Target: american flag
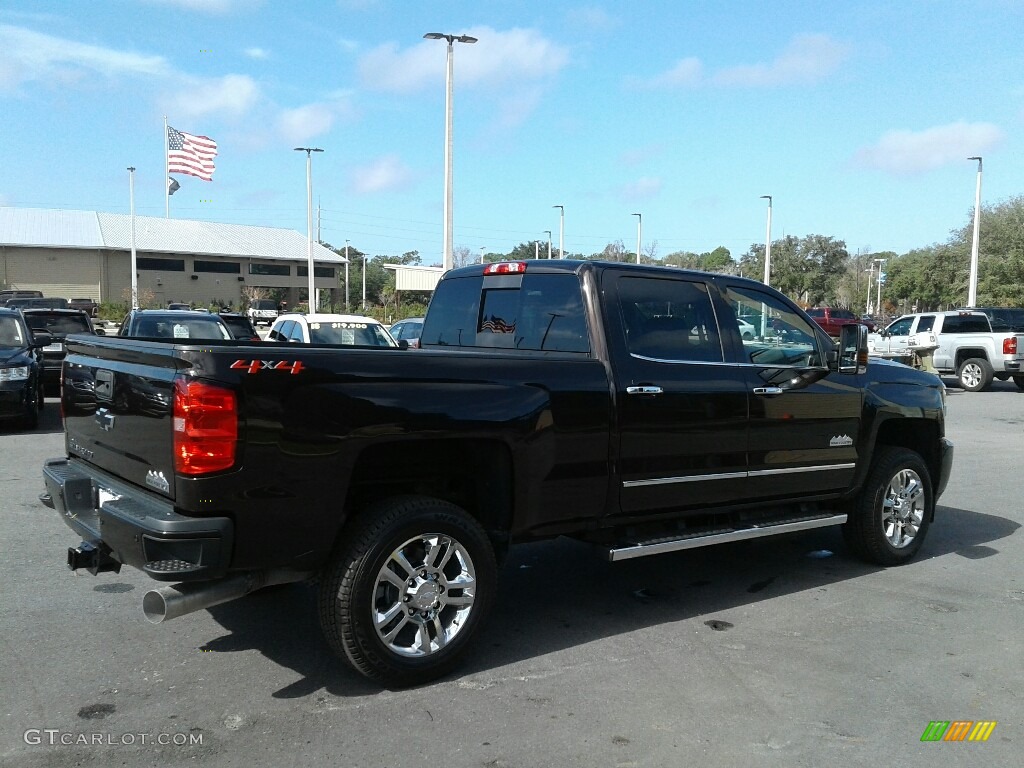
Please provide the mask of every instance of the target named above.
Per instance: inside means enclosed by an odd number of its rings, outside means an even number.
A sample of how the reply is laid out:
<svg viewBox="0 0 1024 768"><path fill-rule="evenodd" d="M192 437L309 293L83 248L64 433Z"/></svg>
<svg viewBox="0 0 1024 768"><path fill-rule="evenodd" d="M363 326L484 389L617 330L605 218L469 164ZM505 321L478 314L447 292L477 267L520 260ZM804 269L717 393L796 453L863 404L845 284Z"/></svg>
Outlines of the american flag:
<svg viewBox="0 0 1024 768"><path fill-rule="evenodd" d="M181 173L198 177L205 181L212 181L212 175L215 169L213 160L217 153L217 143L208 137L192 135L175 129L168 125L168 173Z"/></svg>

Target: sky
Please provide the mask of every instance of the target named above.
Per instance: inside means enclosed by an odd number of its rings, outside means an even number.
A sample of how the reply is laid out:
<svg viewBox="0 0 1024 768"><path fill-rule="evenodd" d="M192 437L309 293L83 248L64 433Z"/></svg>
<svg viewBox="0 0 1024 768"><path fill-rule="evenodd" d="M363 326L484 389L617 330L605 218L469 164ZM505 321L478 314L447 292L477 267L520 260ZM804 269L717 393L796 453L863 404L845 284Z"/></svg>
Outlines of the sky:
<svg viewBox="0 0 1024 768"><path fill-rule="evenodd" d="M506 253L519 243L551 239L557 253L562 223L566 253L594 254L618 240L635 253L640 222L644 254L703 253L724 245L736 259L767 236L767 199L772 196L772 239L819 234L843 240L850 252L909 251L941 242L972 220L980 155L983 207L1024 194L1024 4L1018 0L754 1L635 0L631 2L344 0L66 0L59 2L4 1L0 8L0 206L129 212L129 166L135 167L135 205L138 215L165 216L164 124L218 142L213 181L177 174L181 187L170 199L170 217L307 230L306 156L294 147L321 147L312 159L312 189L320 240L379 256L418 251L424 264L440 264L443 245L446 42L422 37L430 32L477 37L478 43L453 45L453 242L474 252Z"/></svg>

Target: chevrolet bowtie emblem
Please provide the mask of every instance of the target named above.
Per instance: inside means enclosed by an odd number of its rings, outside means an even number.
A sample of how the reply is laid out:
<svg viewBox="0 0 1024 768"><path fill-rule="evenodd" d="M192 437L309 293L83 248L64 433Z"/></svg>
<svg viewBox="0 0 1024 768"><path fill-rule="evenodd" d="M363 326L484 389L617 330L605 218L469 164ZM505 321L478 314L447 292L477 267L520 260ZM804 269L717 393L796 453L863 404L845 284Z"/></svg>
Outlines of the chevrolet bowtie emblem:
<svg viewBox="0 0 1024 768"><path fill-rule="evenodd" d="M115 415L110 412L107 408L99 408L95 414L95 420L101 429L105 431L109 431L112 430L115 424Z"/></svg>

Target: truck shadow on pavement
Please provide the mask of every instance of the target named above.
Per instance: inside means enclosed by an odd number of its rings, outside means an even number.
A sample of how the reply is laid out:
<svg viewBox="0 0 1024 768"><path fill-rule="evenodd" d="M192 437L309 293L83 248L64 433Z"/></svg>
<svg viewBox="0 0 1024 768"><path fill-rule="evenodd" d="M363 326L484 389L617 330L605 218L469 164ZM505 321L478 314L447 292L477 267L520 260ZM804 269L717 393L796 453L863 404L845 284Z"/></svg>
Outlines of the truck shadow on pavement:
<svg viewBox="0 0 1024 768"><path fill-rule="evenodd" d="M711 631L731 628L728 612L760 600L827 587L880 570L849 555L838 528L822 529L608 564L588 545L564 539L514 547L499 575L499 591L490 620L466 664L444 681L484 686L499 668L604 638L662 624L700 619L695 629ZM227 652L253 649L302 677L294 683L271 694L286 699L328 694L343 697L379 696L382 689L353 671L333 654L322 637L317 616L316 589L308 585L287 585L209 609L212 617L230 633L209 641L201 650ZM914 568L928 559L952 556L979 559L1002 553L996 542L1012 535L1021 524L1003 517L941 506L918 559L902 568Z"/></svg>

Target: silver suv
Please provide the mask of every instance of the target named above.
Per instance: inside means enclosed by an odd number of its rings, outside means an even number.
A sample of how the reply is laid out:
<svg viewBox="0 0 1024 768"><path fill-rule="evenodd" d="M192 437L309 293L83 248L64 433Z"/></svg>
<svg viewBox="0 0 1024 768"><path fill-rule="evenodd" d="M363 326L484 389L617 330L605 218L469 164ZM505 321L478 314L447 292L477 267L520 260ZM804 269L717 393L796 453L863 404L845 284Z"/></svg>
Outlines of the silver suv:
<svg viewBox="0 0 1024 768"><path fill-rule="evenodd" d="M276 320L279 314L277 302L269 299L254 299L246 310L246 314L251 322L255 325L263 324L270 325Z"/></svg>

